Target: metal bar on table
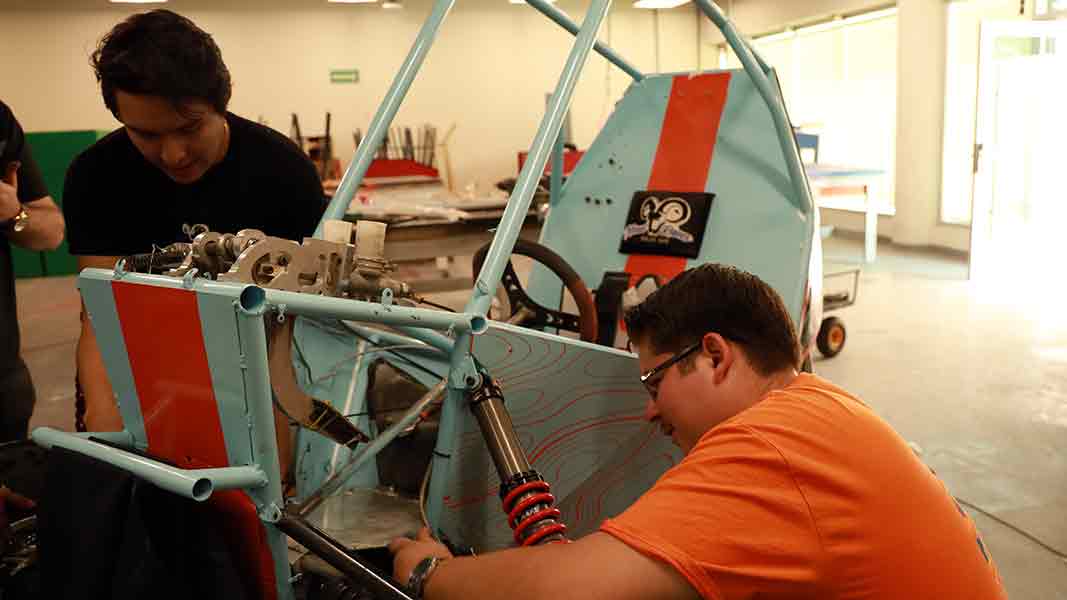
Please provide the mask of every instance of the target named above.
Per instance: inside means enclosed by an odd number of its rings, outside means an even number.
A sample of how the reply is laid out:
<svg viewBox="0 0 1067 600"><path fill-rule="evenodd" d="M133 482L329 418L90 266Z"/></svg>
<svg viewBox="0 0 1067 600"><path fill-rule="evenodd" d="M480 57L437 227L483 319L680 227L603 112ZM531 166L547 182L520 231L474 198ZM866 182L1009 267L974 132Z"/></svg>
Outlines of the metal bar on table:
<svg viewBox="0 0 1067 600"><path fill-rule="evenodd" d="M602 22L611 4L611 0L592 0L580 30L562 71L556 88L549 103L549 109L541 123L518 179L508 201L497 232L493 239L481 271L477 277L474 292L466 307L466 312L483 315L487 314L491 302L526 216L533 196L548 159L552 144L560 134L564 117L570 106L576 82L585 64Z"/></svg>
<svg viewBox="0 0 1067 600"><path fill-rule="evenodd" d="M705 13L720 30L735 53L769 109L789 173L794 193L793 205L805 215L812 215L814 206L800 159L794 134L778 90L772 85L763 69L751 51L749 46L718 6L709 0L694 0L695 4Z"/></svg>
<svg viewBox="0 0 1067 600"><path fill-rule="evenodd" d="M31 439L37 444L45 448L59 447L82 454L124 470L149 483L165 490L196 501L205 501L217 490L261 488L268 485L268 476L261 468L253 466L241 466L201 469L181 469L135 454L72 434L41 426L32 432Z"/></svg>
<svg viewBox="0 0 1067 600"><path fill-rule="evenodd" d="M342 219L351 201L359 187L374 157L374 152L379 146L437 35L441 25L456 0L435 0L430 14L418 34L415 41L370 124L364 144L357 150L316 230L316 237L320 237L325 221L332 219Z"/></svg>
<svg viewBox="0 0 1067 600"><path fill-rule="evenodd" d="M527 0L528 4L572 34L578 34L579 27L563 12L545 0ZM644 77L643 73L620 56L609 46L597 41L593 48L607 60L628 74L636 81L641 81Z"/></svg>

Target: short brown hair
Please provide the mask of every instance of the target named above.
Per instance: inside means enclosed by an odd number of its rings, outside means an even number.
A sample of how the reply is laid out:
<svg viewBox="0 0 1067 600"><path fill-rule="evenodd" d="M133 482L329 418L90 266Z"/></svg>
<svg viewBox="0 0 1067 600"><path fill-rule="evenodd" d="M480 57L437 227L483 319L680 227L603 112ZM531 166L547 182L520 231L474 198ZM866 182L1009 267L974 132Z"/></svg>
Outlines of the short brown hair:
<svg viewBox="0 0 1067 600"><path fill-rule="evenodd" d="M169 10L160 9L131 16L114 27L100 42L91 59L91 65L100 84L105 105L118 118L116 95L118 90L133 94L158 96L169 100L176 108L191 100L204 100L220 113L225 113L232 91L230 74L212 37L188 19Z"/></svg>
<svg viewBox="0 0 1067 600"><path fill-rule="evenodd" d="M797 368L800 358L800 350L796 331L787 309L778 293L755 275L728 265L709 263L685 271L626 313L625 322L630 338L635 341L647 341L657 353L675 352L700 340L706 333L716 332L739 345L756 371L765 376L790 368Z"/></svg>

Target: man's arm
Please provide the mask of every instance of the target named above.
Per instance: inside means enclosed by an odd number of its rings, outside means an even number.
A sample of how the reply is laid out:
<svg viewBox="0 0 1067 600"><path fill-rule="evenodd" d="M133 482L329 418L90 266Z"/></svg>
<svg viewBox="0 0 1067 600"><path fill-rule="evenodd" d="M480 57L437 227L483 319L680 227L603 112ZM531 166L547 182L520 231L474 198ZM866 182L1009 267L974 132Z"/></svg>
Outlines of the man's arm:
<svg viewBox="0 0 1067 600"><path fill-rule="evenodd" d="M82 330L77 346L77 376L85 398L85 423L88 431L120 431L123 426L114 395L96 340L95 332L82 303ZM120 257L100 256L77 256L78 270L92 267L109 269L114 267Z"/></svg>
<svg viewBox="0 0 1067 600"><path fill-rule="evenodd" d="M424 591L426 600L441 600L478 598L537 599L567 600L571 598L624 600L663 599L698 599L698 593L673 567L639 553L609 534L597 532L570 544L549 544L532 548L518 548L471 557L450 558L440 563L428 579ZM389 548L395 553L394 576L404 584L414 565L425 556L441 554L434 542L396 540Z"/></svg>
<svg viewBox="0 0 1067 600"><path fill-rule="evenodd" d="M18 192L18 171L21 163L15 162L5 166L5 173L0 174L0 222L8 222L16 216L22 207L29 216L24 230L15 232L10 225L3 232L11 242L20 247L30 250L43 251L56 249L63 240L65 229L64 221L61 212L50 196L45 195L28 201L20 202Z"/></svg>

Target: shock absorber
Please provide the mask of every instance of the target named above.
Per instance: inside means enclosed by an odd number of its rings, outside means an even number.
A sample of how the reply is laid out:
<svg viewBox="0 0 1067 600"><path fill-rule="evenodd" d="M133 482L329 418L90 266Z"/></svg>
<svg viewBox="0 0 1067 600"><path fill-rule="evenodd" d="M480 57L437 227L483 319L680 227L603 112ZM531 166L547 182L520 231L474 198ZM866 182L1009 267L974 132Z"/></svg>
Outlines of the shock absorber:
<svg viewBox="0 0 1067 600"><path fill-rule="evenodd" d="M500 494L509 525L514 531L514 538L517 545L528 546L550 542L565 542L566 526L562 523L560 511L554 507L555 499L550 492L550 486L538 472L531 467L515 432L510 416L505 407L503 394L498 384L483 373L481 385L472 392L470 406L479 424L501 481Z"/></svg>

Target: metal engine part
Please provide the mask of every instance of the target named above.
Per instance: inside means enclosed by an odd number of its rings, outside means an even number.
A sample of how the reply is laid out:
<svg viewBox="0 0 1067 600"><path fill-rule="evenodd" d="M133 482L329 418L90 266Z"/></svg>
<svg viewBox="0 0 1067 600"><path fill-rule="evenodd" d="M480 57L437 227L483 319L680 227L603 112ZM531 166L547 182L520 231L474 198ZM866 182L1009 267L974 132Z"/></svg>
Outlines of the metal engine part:
<svg viewBox="0 0 1067 600"><path fill-rule="evenodd" d="M191 273L215 280L254 284L266 288L328 296L368 300L377 300L384 290L390 290L395 298L413 297L409 284L388 277L395 268L384 256L385 224L365 221L353 225L344 221L328 221L324 239L304 238L303 243L270 236L257 229L245 229L233 234L210 231L200 224L191 229L199 233L188 243L175 243L149 253L127 256L123 266L128 271L155 273L184 278Z"/></svg>

